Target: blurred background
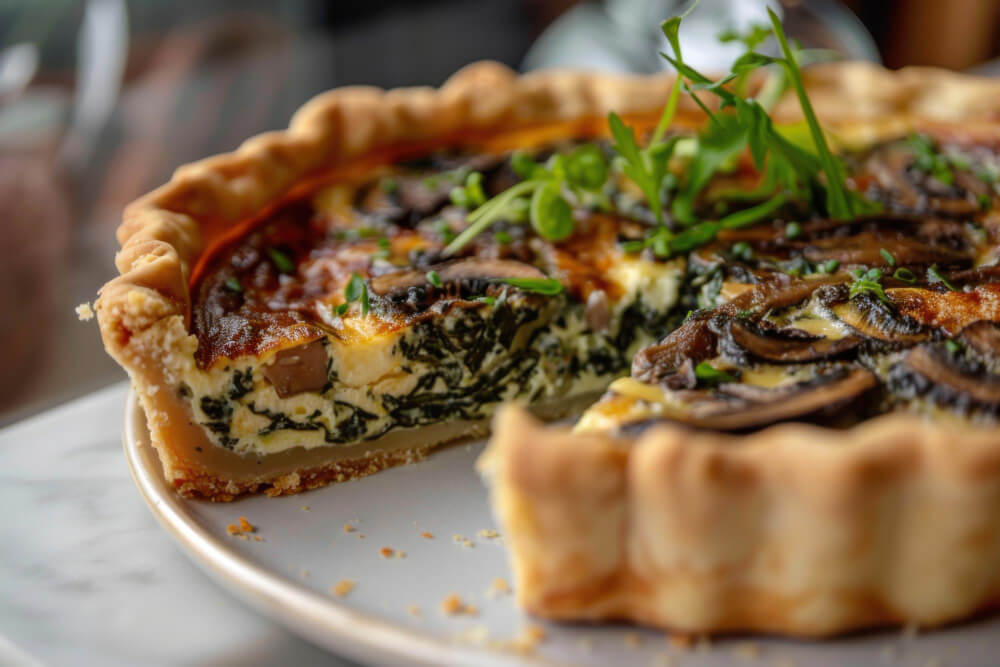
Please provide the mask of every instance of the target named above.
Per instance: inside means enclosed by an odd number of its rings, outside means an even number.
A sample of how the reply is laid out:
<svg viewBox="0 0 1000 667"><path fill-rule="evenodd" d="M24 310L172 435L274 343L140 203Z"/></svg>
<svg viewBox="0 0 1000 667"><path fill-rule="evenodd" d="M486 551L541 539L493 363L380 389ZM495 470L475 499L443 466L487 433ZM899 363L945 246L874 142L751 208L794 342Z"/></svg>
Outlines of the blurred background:
<svg viewBox="0 0 1000 667"><path fill-rule="evenodd" d="M0 275L0 425L124 378L124 374L103 352L95 322L79 323L73 307L94 298L97 288L113 275L114 231L124 204L168 179L175 166L210 154L231 150L251 134L284 126L295 109L316 93L335 86L363 83L386 87L440 83L464 63L492 58L519 70L568 64L612 70L653 71L660 68L658 23L687 4L668 0L280 0L0 0L0 242L5 250ZM703 67L726 66L732 55L716 46L714 37L723 30L747 26L762 19L768 4L782 11L788 32L808 47L833 49L851 58L879 61L890 67L933 65L1000 77L1000 0L705 0L685 26L685 56Z"/></svg>

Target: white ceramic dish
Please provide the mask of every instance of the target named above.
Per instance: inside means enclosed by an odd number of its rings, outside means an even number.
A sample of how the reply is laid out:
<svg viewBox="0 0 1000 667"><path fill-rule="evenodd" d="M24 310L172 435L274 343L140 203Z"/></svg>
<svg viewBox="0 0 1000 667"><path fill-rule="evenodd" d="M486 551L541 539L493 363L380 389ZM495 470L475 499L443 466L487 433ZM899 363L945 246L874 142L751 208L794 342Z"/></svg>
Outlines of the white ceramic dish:
<svg viewBox="0 0 1000 667"><path fill-rule="evenodd" d="M257 497L219 504L182 499L166 483L134 394L130 394L125 415L124 447L134 481L156 517L192 559L216 581L261 612L300 635L339 654L369 663L390 665L661 664L703 667L739 664L814 666L865 665L974 666L995 664L1000 648L1000 619L989 618L918 636L896 632L874 633L825 642L801 642L732 638L684 649L668 644L663 633L620 627L563 626L537 622L518 611L510 595L491 596L487 593L496 577L511 580L501 539L479 534L496 528L489 511L485 491L472 466L483 443L445 447L420 464L389 470L367 478L284 498ZM545 638L527 656L505 648L531 624L544 628ZM441 601L452 592L477 609L476 615L447 616L441 610ZM248 540L230 536L225 528L243 515L259 529ZM357 584L345 597L335 597L330 588L345 578ZM382 547L405 552L405 558L380 556ZM453 539L457 534L470 541L471 548Z"/></svg>

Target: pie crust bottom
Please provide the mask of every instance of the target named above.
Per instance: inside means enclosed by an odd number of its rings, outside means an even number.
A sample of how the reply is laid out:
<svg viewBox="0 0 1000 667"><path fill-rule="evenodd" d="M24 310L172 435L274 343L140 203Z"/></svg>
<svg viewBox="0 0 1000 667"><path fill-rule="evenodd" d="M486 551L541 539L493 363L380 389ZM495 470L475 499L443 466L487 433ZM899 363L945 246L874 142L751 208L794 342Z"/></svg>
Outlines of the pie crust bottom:
<svg viewBox="0 0 1000 667"><path fill-rule="evenodd" d="M997 606L1000 601L1000 444L997 431L924 422L910 415L889 415L843 432L800 424L783 424L741 438L663 425L631 440L544 426L518 408L506 408L495 417L493 439L478 464L491 487L491 502L510 551L519 604L529 612L550 619L577 621L623 620L686 633L756 632L818 638L863 628L900 624L938 626Z"/></svg>

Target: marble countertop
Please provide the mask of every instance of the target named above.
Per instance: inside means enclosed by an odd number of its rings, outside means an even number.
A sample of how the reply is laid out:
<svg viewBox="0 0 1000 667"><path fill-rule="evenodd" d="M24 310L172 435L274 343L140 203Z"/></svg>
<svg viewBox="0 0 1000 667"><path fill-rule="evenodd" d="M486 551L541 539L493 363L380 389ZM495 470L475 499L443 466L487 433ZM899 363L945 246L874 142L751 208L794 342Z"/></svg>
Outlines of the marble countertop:
<svg viewBox="0 0 1000 667"><path fill-rule="evenodd" d="M121 383L0 430L0 545L0 665L260 665L279 664L340 666L354 664L328 654L255 613L220 588L195 567L156 522L133 485L122 453L121 430L127 383Z"/></svg>

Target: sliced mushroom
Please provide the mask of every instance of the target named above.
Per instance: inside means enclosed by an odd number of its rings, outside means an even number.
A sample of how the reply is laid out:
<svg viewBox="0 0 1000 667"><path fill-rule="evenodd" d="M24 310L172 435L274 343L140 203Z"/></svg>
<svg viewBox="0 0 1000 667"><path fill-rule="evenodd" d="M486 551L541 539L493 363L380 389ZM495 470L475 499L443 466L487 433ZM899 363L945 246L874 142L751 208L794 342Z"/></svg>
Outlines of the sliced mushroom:
<svg viewBox="0 0 1000 667"><path fill-rule="evenodd" d="M863 295L843 303L835 305L831 309L835 316L851 328L865 337L889 343L912 344L928 340L932 333L910 317L901 316L888 306L876 298Z"/></svg>
<svg viewBox="0 0 1000 667"><path fill-rule="evenodd" d="M856 348L863 340L857 336L847 336L837 339L811 335L798 329L785 329L765 331L741 320L730 320L725 329L725 340L756 358L781 363L798 363L836 357Z"/></svg>
<svg viewBox="0 0 1000 667"><path fill-rule="evenodd" d="M279 397L284 398L306 392L318 392L326 385L328 378L328 358L322 338L308 343L277 352L272 363L262 368L262 373L274 388Z"/></svg>
<svg viewBox="0 0 1000 667"><path fill-rule="evenodd" d="M928 345L922 345L909 350L902 362L905 367L926 379L930 384L924 390L933 395L942 395L962 402L969 401L977 403L995 405L1000 404L1000 376L988 373L981 368L967 368L956 362L955 358L941 350Z"/></svg>
<svg viewBox="0 0 1000 667"><path fill-rule="evenodd" d="M435 272L441 280L443 290L449 290L459 295L469 293L482 294L488 285L499 280L510 278L545 278L544 274L534 266L514 260L470 258L430 265L426 272L407 269L383 274L371 280L371 292L396 302L417 300L421 300L416 293L436 289L428 280L428 273Z"/></svg>
<svg viewBox="0 0 1000 667"><path fill-rule="evenodd" d="M652 384L673 383L672 378L680 372L685 362L697 362L715 355L717 336L710 328L710 313L703 313L694 316L675 330L659 343L642 349L634 356L631 369L632 376L640 381Z"/></svg>
<svg viewBox="0 0 1000 667"><path fill-rule="evenodd" d="M1000 323L982 320L966 327L960 334L962 341L971 348L982 355L1000 359Z"/></svg>

